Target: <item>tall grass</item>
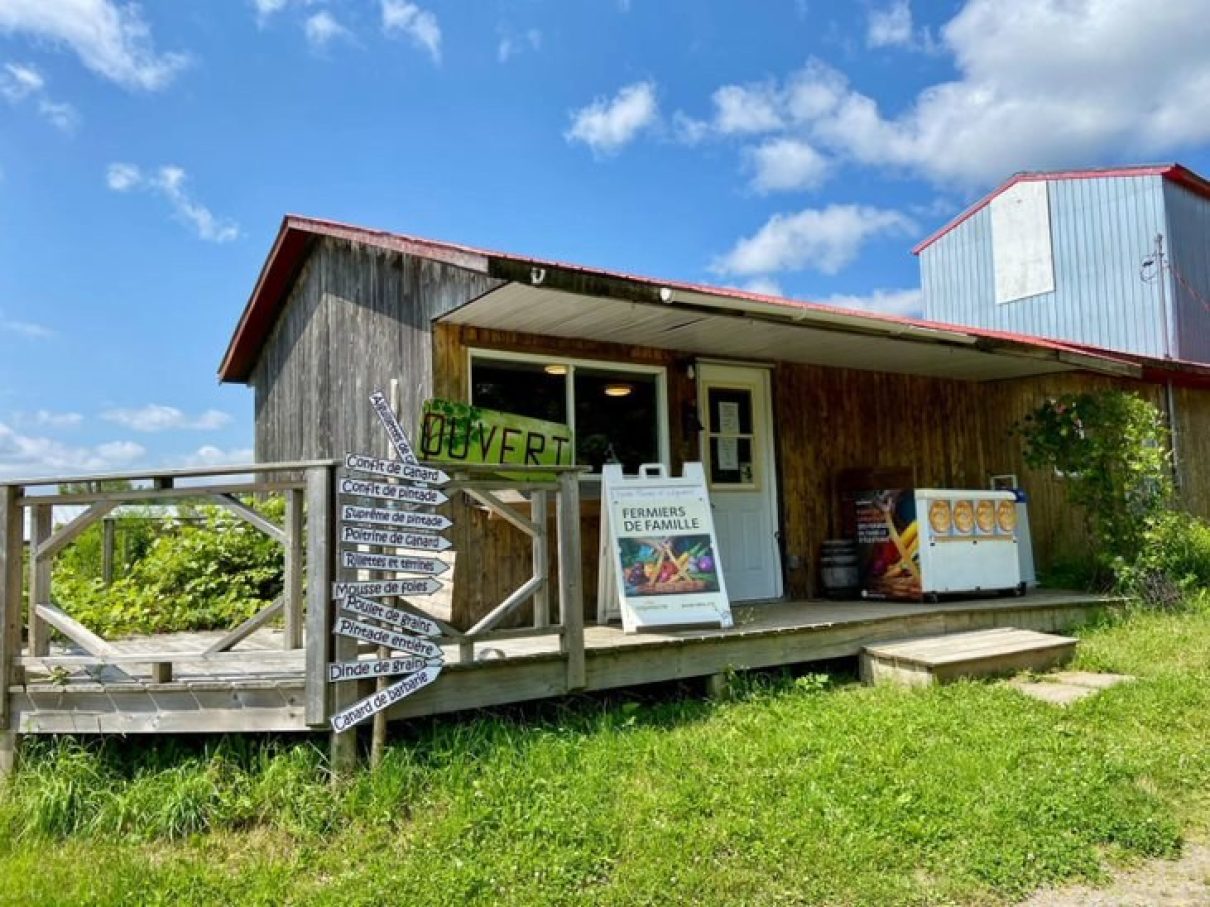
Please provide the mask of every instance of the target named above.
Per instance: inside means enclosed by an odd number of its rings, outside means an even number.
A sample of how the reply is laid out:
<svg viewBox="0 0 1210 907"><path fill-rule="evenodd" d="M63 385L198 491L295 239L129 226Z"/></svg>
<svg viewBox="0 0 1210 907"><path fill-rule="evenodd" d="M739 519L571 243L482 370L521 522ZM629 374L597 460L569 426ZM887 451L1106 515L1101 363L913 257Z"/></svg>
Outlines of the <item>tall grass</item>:
<svg viewBox="0 0 1210 907"><path fill-rule="evenodd" d="M19 894L36 903L118 903L133 889L173 903L679 903L933 903L1011 900L1042 884L1098 876L1104 856L1132 858L1175 854L1185 827L1204 829L1210 781L1210 611L1203 606L1182 614L1141 612L1088 633L1080 664L1137 673L1141 679L1061 711L993 683L966 683L921 692L828 683L817 676L739 675L733 700L715 703L684 696L585 698L472 718L421 723L391 745L381 767L332 785L323 753L311 743L282 741L36 743L0 803L0 903ZM88 879L76 878L82 860L97 867Z"/></svg>

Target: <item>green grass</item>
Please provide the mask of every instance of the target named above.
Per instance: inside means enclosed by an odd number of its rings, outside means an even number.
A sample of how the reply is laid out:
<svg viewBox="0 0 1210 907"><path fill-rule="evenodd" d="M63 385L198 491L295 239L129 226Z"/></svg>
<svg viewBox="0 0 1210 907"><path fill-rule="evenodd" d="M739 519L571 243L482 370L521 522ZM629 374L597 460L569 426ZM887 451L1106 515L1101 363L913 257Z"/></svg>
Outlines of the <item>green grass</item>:
<svg viewBox="0 0 1210 907"><path fill-rule="evenodd" d="M737 698L724 703L669 697L574 701L466 720L424 723L393 745L380 769L331 786L321 752L311 745L234 739L216 744L115 742L99 746L65 742L30 747L20 774L0 802L0 903L320 903L881 904L1008 903L1041 885L1098 877L1107 863L1178 854L1184 834L1205 835L1210 801L1210 607L1174 614L1140 612L1087 631L1079 659L1083 667L1130 672L1141 678L1060 711L992 683L963 683L921 692L823 683L814 675L741 677Z"/></svg>

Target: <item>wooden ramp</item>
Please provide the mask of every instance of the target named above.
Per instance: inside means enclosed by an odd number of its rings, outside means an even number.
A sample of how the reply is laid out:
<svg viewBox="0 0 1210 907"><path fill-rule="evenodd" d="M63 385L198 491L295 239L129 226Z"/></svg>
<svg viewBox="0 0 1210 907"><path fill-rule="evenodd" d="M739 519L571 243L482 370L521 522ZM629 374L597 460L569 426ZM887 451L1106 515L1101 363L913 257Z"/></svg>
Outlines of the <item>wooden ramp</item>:
<svg viewBox="0 0 1210 907"><path fill-rule="evenodd" d="M1007 627L993 629L925 637L876 644L864 647L860 660L862 679L868 683L893 682L906 685L923 686L964 677L979 677L1028 670L1046 670L1070 659L1078 642L1075 638Z"/></svg>

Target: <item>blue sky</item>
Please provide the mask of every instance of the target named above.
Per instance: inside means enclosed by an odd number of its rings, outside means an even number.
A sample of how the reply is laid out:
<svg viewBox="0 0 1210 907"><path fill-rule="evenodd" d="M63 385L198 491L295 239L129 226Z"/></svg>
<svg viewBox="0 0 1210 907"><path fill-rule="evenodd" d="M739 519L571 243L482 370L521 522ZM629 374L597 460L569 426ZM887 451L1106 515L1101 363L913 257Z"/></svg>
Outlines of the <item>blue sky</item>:
<svg viewBox="0 0 1210 907"><path fill-rule="evenodd" d="M510 251L672 278L746 286L827 302L909 313L920 305L913 243L1014 170L1177 159L1204 173L1210 170L1210 33L1205 0L1039 0L682 2L678 0L526 0L464 3L398 0L168 0L138 6L112 0L0 0L0 475L241 461L251 456L251 392L215 381L218 362L284 212L302 213Z"/></svg>

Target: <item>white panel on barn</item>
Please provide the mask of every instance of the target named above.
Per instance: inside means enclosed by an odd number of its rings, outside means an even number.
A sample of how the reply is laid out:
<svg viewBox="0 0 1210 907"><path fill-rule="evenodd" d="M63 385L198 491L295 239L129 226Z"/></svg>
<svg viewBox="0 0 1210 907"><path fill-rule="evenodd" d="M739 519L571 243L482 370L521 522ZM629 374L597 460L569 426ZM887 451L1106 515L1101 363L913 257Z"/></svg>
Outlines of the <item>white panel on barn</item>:
<svg viewBox="0 0 1210 907"><path fill-rule="evenodd" d="M1050 222L1048 183L1044 181L1024 181L1011 186L991 201L990 208L996 304L1000 304L1055 291L1055 285Z"/></svg>

